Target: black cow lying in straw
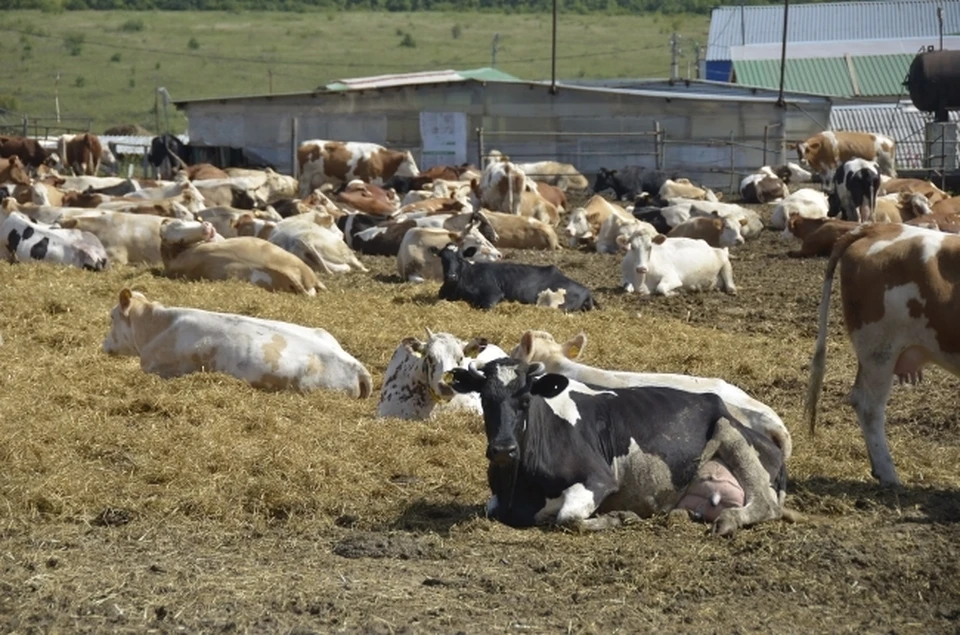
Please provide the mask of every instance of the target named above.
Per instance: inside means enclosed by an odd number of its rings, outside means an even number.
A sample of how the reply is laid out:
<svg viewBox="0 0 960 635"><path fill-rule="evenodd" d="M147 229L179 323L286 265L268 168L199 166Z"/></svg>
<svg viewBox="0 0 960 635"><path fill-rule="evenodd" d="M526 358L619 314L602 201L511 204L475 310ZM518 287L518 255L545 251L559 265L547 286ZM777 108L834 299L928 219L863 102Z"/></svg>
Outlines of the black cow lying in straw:
<svg viewBox="0 0 960 635"><path fill-rule="evenodd" d="M559 308L566 311L589 310L599 307L595 302L589 289L564 275L555 265L543 266L497 262L468 262L453 242L441 249L431 248L431 253L439 257L443 268L443 283L439 291L439 298L452 301L463 300L475 308L490 309L502 301L515 301L526 304L536 304L539 293L549 290L556 292L563 288L566 292L565 298Z"/></svg>
<svg viewBox="0 0 960 635"><path fill-rule="evenodd" d="M488 481L493 494L487 506L488 515L514 527L553 523L583 529L602 530L636 518L677 509L687 510L693 517L713 522L713 532L725 536L746 525L793 515L783 509L787 477L781 451L771 440L735 420L719 397L710 393L699 394L662 387L594 388L557 374L542 374L544 365L503 358L453 371L452 388L459 393L479 392L487 435Z"/></svg>

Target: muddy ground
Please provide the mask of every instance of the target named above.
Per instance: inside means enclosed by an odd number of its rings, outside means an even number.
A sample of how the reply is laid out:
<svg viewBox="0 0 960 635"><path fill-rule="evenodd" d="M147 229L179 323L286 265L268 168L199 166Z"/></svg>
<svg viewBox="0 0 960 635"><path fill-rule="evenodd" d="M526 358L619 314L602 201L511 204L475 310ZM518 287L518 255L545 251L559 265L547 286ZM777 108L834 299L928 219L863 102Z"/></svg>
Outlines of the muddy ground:
<svg viewBox="0 0 960 635"><path fill-rule="evenodd" d="M572 251L508 254L517 261L558 263L567 274L596 289L603 310L588 316L565 316L532 307L502 305L489 315L435 300L437 285L400 285L391 259L367 258L372 274L334 281L315 318L371 369L377 388L395 343L427 326L487 337L509 350L525 328L547 328L561 340L584 328L591 337L583 359L600 366L716 375L736 383L779 411L795 437L788 505L808 516L804 523L764 523L723 540L709 535L706 526L662 516L606 533L583 535L548 529L513 530L482 518L485 494L482 426L466 415L427 423L374 422L375 402L257 393L228 378L195 377L166 381L142 375L135 361L106 358L97 349L108 325L106 315L121 285L141 288L164 302L306 321L299 301L237 286L199 287L161 278L145 267L92 275L0 265L1 299L0 458L0 630L7 632L418 632L955 633L960 631L960 438L956 378L935 369L921 387L895 389L888 412L888 433L904 488L882 491L873 482L853 412L844 402L855 366L834 305L820 428L812 438L800 423L825 260L793 260L775 231L766 233L733 253L738 296L710 293L641 300L618 292L619 257Z"/></svg>

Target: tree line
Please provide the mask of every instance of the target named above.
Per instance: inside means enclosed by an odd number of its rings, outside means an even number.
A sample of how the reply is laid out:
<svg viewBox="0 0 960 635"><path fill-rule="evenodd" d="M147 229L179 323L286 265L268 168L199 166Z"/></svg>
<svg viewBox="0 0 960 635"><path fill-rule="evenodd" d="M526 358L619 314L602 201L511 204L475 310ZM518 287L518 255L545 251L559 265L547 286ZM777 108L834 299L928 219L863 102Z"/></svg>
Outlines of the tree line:
<svg viewBox="0 0 960 635"><path fill-rule="evenodd" d="M516 13L536 13L552 11L553 0L0 0L0 10L35 9L50 12L82 10L154 10L175 11L198 10L238 11L243 10L303 12L317 11L356 10L398 12L417 11L482 11ZM563 12L582 13L692 13L705 14L718 5L753 5L782 4L778 0L558 0L558 6Z"/></svg>

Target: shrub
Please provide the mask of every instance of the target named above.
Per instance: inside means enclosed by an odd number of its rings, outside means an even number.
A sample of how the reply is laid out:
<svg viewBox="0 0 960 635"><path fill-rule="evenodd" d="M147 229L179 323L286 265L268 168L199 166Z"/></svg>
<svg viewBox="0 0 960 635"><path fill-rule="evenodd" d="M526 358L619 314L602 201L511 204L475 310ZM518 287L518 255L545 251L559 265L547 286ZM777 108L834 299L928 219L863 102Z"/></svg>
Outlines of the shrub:
<svg viewBox="0 0 960 635"><path fill-rule="evenodd" d="M117 63L121 62L121 53L117 52L110 57L110 62Z"/></svg>
<svg viewBox="0 0 960 635"><path fill-rule="evenodd" d="M74 85L78 88L83 88L85 85L85 78L82 76L78 76L75 78Z"/></svg>
<svg viewBox="0 0 960 635"><path fill-rule="evenodd" d="M80 33L73 33L66 36L64 40L64 44L70 56L79 56L82 51L82 46L85 40L85 35Z"/></svg>
<svg viewBox="0 0 960 635"><path fill-rule="evenodd" d="M412 48L416 48L416 41L410 33L405 33L400 43L400 46L405 47Z"/></svg>
<svg viewBox="0 0 960 635"><path fill-rule="evenodd" d="M198 41L195 37L191 37L189 41L188 42L188 48L191 50L196 50L200 48L200 45Z"/></svg>
<svg viewBox="0 0 960 635"><path fill-rule="evenodd" d="M456 40L460 38L462 34L462 28L459 24L455 24L451 30L452 38Z"/></svg>
<svg viewBox="0 0 960 635"><path fill-rule="evenodd" d="M144 30L145 26L144 21L140 18L134 18L126 20L119 28L119 30L125 32L139 32Z"/></svg>

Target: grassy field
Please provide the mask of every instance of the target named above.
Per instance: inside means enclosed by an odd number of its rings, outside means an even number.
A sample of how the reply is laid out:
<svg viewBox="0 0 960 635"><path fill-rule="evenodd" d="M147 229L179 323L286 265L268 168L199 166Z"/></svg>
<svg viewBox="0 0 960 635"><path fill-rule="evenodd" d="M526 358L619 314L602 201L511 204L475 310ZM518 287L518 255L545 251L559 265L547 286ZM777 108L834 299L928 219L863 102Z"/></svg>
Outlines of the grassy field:
<svg viewBox="0 0 960 635"><path fill-rule="evenodd" d="M733 253L738 296L716 292L643 300L618 293L619 257L576 251L507 253L510 260L555 264L596 291L603 310L573 316L508 302L487 313L436 299L438 283L400 284L393 258L364 257L372 272L323 278L330 290L313 299L266 292L247 284L169 280L148 267L122 267L98 274L43 265L0 263L0 355L0 632L359 632L370 633L462 632L912 633L956 632L960 613L960 426L957 377L932 369L921 386L895 388L888 411L888 435L904 488L883 492L872 481L863 441L846 400L856 366L842 326L835 288L820 426L812 438L800 421L825 261L786 258L787 246L771 231ZM807 515L803 524L764 523L724 540L705 535L706 525L660 517L598 535L507 528L482 517L487 493L482 420L462 413L419 422L374 418L380 385L394 348L406 336L422 336L425 327L467 338L483 335L509 351L527 328L545 329L564 340L583 329L589 336L583 361L602 367L719 376L740 386L778 411L794 436L787 505ZM259 392L228 376L210 373L166 380L141 372L136 359L108 357L100 349L119 290L130 286L165 304L246 314L326 328L372 372L376 395L363 401L327 391L307 395Z"/></svg>
<svg viewBox="0 0 960 635"><path fill-rule="evenodd" d="M550 77L551 19L549 15L511 15L480 13L361 13L83 12L50 13L6 11L0 18L0 105L37 117L53 116L58 72L61 116L92 118L95 133L115 124L136 123L156 130L155 87L163 85L174 99L268 93L271 73L274 93L308 91L338 78L438 69L466 69L491 65L491 39L498 32L497 68L526 79L541 79ZM561 78L666 77L670 69L669 34L676 29L684 38L681 73L694 58L694 40L705 45L709 19L704 16L644 16L564 15L559 19L557 76ZM170 112L170 127L183 131L187 122L178 112Z"/></svg>

